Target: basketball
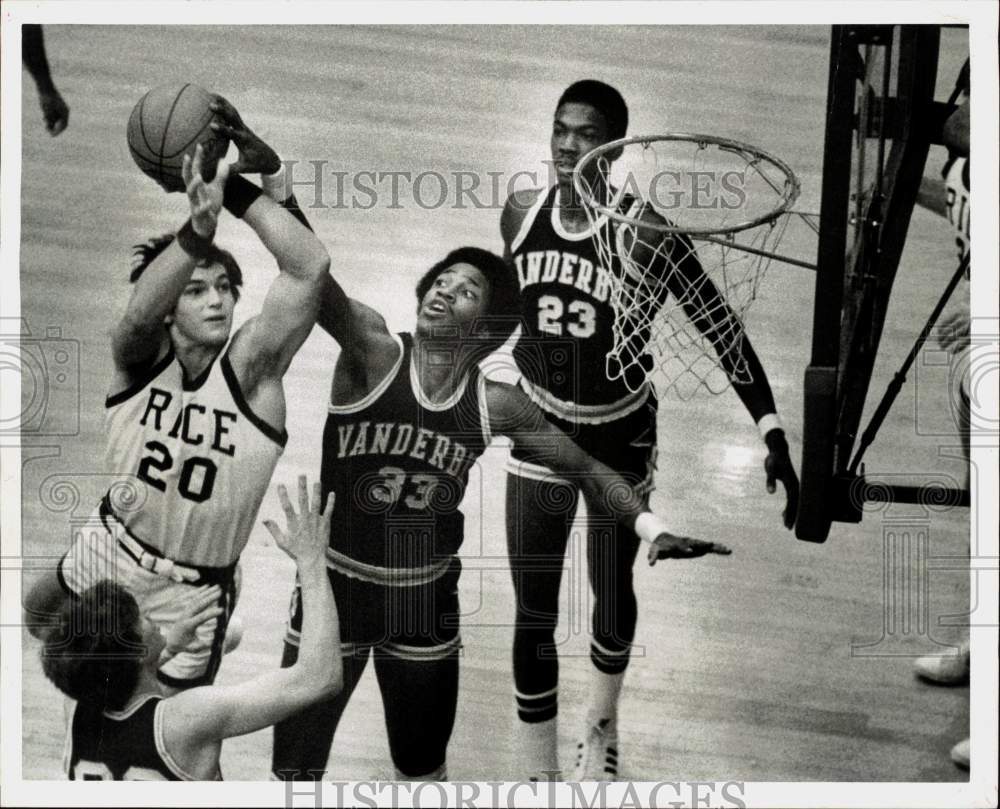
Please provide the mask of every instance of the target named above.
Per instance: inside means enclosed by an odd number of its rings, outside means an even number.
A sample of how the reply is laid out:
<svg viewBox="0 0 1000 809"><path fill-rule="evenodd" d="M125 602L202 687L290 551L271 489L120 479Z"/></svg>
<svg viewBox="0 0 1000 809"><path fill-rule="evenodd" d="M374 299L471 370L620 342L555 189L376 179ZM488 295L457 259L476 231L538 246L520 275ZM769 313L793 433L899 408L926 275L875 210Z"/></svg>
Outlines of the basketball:
<svg viewBox="0 0 1000 809"><path fill-rule="evenodd" d="M170 191L179 191L184 189L181 170L184 154L193 155L197 144L201 143L209 160L205 168L205 179L209 180L213 177L217 160L224 155L228 146L228 139L213 132L210 125L216 116L209 106L214 97L207 91L194 83L161 85L146 93L133 108L127 127L127 139L131 156L142 171Z"/></svg>

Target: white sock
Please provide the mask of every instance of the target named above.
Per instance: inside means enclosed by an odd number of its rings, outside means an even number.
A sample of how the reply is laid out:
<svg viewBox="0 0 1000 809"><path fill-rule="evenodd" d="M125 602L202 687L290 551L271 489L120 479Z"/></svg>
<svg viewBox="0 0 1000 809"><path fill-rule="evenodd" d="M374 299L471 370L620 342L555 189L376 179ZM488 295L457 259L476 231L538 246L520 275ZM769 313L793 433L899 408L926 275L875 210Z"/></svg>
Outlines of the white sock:
<svg viewBox="0 0 1000 809"><path fill-rule="evenodd" d="M557 749L557 716L538 723L518 722L518 751L521 762L521 775L541 777L546 774L559 772Z"/></svg>
<svg viewBox="0 0 1000 809"><path fill-rule="evenodd" d="M607 674L594 668L591 672L590 697L587 715L587 721L589 725L595 725L604 720L609 720L605 728L611 732L617 732L618 704L625 676L625 672L614 674Z"/></svg>

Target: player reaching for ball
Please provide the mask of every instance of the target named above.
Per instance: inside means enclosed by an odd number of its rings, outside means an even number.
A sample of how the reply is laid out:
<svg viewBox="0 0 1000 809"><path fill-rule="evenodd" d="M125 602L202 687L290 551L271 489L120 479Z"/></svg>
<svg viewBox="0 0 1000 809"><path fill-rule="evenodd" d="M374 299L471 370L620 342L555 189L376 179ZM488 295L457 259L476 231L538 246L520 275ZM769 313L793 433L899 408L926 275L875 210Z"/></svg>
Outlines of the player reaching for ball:
<svg viewBox="0 0 1000 809"><path fill-rule="evenodd" d="M328 551L329 576L340 608L344 661L344 690L339 694L275 725L272 771L281 779L318 779L323 777L336 727L371 657L383 699L390 750L398 778L409 780L446 780L446 753L456 713L460 648L457 580L462 566L456 554L464 536L464 518L459 510L471 468L496 432L505 434L530 451L556 447L560 472L577 480L595 511L608 514L640 532L650 543L649 560L729 553L723 545L670 535L620 476L579 449L544 417L518 388L484 379L476 364L508 338L518 319L517 279L502 258L480 248L464 247L451 252L423 275L416 288L416 329L411 333L391 334L381 314L346 295L329 276L318 322L342 347L333 374L322 456L322 490L336 492L338 505ZM295 594L282 665L293 665L299 653L300 625L309 608Z"/></svg>
<svg viewBox="0 0 1000 809"><path fill-rule="evenodd" d="M305 477L299 477L297 515L283 487L277 489L287 520L287 533L271 522L265 523L280 548L294 559L309 617L302 629L301 655L294 667L273 670L237 685L199 687L171 696L156 674L162 663L197 641L197 628L221 615L218 585L194 589L185 596L185 608L166 634L141 611L133 595L118 583L105 580L86 588L79 597L65 595L57 613L59 621L48 634L41 655L44 673L67 697L67 744L64 762L69 780L221 780L220 757L222 740L256 731L321 697L338 692L341 682L337 609L325 572L325 555L333 505L332 495L321 515L318 484L310 505Z"/></svg>
<svg viewBox="0 0 1000 809"><path fill-rule="evenodd" d="M524 391L552 424L572 435L581 447L626 479L640 498L649 501L656 459L657 399L649 384L633 385L607 378L605 357L613 346L614 307L608 290L613 268L603 267L593 243L591 225L572 185L572 173L579 159L591 149L625 135L629 112L619 92L603 82L584 80L567 87L557 103L552 126L551 150L558 181L550 188L515 193L507 201L500 221L506 256L519 271L524 315L522 333L514 350ZM563 560L579 497L580 483L559 474L558 448L548 447L543 455L524 445L514 447L507 470L507 539L516 600L513 664L518 717L519 777L557 778L558 660L554 641ZM631 574L640 541L629 526L611 534L597 521L588 526L587 558L593 598L590 695L584 734L578 746L573 780L613 780L618 772L617 707L636 627L637 605ZM769 447L765 464L768 492L781 480L786 489L785 527L794 524L798 484L767 378L746 336L741 351L754 381L732 384ZM742 328L730 328L731 311L682 236L676 240L686 258L672 265L670 289L697 328L713 343L728 374L735 375L726 335L743 335ZM529 270L554 255L562 271L550 281ZM659 245L664 236L651 228L648 234L640 229L638 243ZM573 368L557 375L558 353L573 355ZM605 181L592 161L586 178L592 186ZM647 206L635 214L645 221L665 222Z"/></svg>
<svg viewBox="0 0 1000 809"><path fill-rule="evenodd" d="M220 663L228 621L237 598L238 562L286 439L283 375L314 323L330 259L317 238L257 187L221 163L211 183L204 179L204 158L201 145L183 161L183 178L192 216L176 233L138 247L130 281L134 284L127 309L112 331L113 380L106 401L106 465L110 473L127 476L112 486L54 571L36 584L25 603L30 615L52 615L63 590L79 594L106 577L128 588L151 621L166 629L176 620L178 597L203 584L219 584L222 614L200 628L208 646L177 654L160 668L159 677L168 687L183 688L212 682ZM231 335L233 314L243 276L235 258L213 241L222 206L249 225L277 261L279 273L267 292L261 311ZM277 156L244 127L240 132L240 170L272 170ZM45 626L36 623L32 630L41 637Z"/></svg>

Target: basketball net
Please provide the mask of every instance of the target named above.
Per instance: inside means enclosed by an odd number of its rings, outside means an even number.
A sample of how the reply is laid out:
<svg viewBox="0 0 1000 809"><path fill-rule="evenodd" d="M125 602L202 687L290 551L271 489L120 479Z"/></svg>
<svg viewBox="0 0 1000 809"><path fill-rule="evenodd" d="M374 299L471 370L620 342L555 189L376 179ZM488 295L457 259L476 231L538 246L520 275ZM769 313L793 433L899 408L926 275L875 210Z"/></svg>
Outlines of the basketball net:
<svg viewBox="0 0 1000 809"><path fill-rule="evenodd" d="M574 185L588 216L599 259L616 280L611 293L615 312L613 349L607 354L607 377L622 380L633 391L650 382L662 396L671 391L685 400L701 389L720 394L732 382L753 381L743 352L745 316L756 297L762 278L787 227L787 212L798 195L799 185L787 165L748 145L703 135L667 135L624 139L601 146L581 158L574 173ZM623 147L621 158L611 161L607 153Z"/></svg>

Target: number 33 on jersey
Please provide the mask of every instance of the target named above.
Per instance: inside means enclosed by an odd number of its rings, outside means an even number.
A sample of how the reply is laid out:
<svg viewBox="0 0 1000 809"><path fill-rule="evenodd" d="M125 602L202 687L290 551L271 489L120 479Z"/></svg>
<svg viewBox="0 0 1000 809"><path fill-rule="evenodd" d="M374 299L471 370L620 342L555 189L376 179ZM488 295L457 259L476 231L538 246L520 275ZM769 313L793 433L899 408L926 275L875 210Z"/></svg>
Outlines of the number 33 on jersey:
<svg viewBox="0 0 1000 809"><path fill-rule="evenodd" d="M241 553L287 436L252 413L225 352L198 379L188 381L172 350L141 379L124 391L109 396L106 402L107 468L121 474L134 473L135 501L131 504L114 497L117 516L135 537L153 546L168 558L202 566L227 566Z"/></svg>

